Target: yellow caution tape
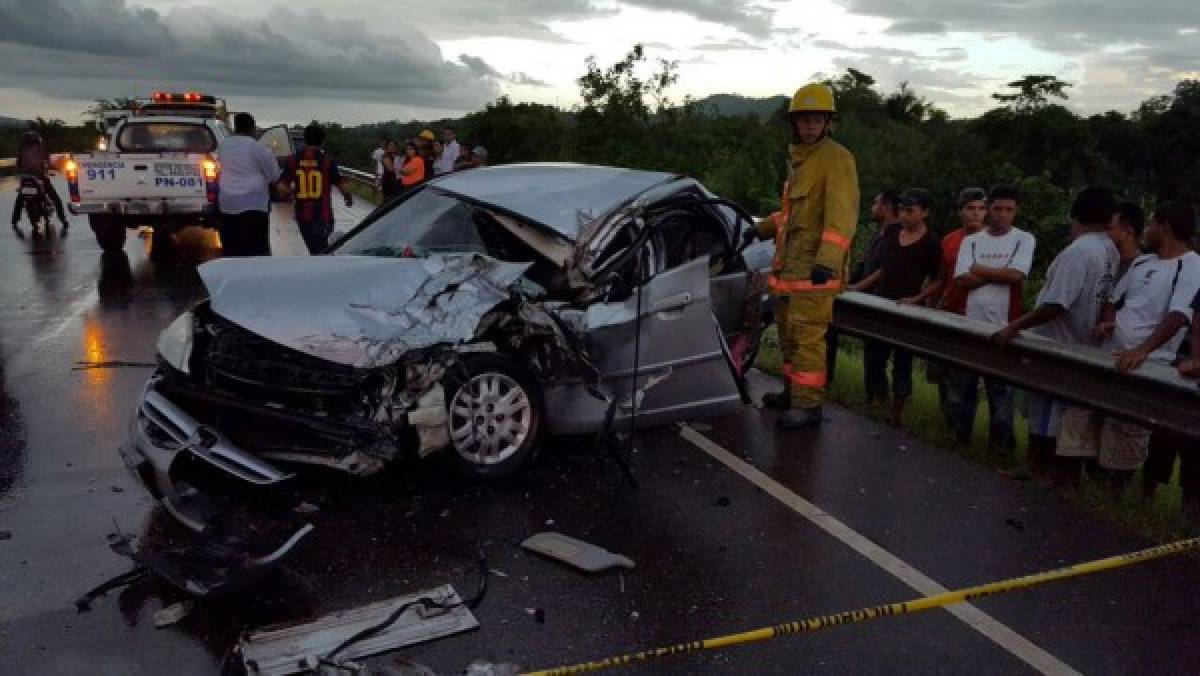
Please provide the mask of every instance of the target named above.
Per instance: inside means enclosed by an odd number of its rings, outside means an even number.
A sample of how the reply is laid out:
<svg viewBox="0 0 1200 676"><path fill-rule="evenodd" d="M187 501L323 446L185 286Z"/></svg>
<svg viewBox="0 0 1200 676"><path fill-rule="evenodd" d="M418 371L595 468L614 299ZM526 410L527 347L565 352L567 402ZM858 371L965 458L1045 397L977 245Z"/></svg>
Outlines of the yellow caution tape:
<svg viewBox="0 0 1200 676"><path fill-rule="evenodd" d="M937 594L903 602L877 606L816 617L724 636L631 653L590 662L544 670L526 672L521 676L558 676L588 672L653 660L659 658L698 651L723 648L774 639L783 636L932 609L991 595L1005 593L1046 583L1119 568L1200 548L1200 538L1194 538L1134 552L1070 566L1050 571Z"/></svg>

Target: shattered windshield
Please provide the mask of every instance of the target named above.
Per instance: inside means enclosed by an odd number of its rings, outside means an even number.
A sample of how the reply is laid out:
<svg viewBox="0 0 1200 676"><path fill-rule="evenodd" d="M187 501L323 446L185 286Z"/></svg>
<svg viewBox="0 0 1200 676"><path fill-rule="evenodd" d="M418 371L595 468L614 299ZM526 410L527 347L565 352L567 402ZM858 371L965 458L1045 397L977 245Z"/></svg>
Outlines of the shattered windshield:
<svg viewBox="0 0 1200 676"><path fill-rule="evenodd" d="M404 199L376 220L343 241L336 248L334 253L339 254L402 257L421 256L432 253L450 253L465 252L486 253L487 249L478 232L478 208L433 189L425 188Z"/></svg>

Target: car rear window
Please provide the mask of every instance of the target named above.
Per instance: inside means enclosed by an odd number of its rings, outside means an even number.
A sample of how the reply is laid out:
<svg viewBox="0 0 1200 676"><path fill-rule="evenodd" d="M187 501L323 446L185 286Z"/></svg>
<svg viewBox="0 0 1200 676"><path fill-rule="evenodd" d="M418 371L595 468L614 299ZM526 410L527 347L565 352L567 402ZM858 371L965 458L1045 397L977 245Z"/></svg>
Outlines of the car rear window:
<svg viewBox="0 0 1200 676"><path fill-rule="evenodd" d="M175 122L139 122L128 124L122 127L117 140L117 149L127 152L183 152L198 153L215 151L217 144L217 140L212 132L204 125Z"/></svg>

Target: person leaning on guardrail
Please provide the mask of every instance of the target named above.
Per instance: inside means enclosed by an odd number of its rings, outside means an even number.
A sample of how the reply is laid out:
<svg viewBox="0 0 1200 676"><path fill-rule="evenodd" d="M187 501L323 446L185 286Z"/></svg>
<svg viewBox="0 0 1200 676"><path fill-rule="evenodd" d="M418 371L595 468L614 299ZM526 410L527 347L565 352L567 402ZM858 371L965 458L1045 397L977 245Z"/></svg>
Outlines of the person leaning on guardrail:
<svg viewBox="0 0 1200 676"><path fill-rule="evenodd" d="M1095 334L1104 339L1103 348L1117 355L1117 370L1123 373L1136 369L1147 360L1169 365L1176 357L1188 325L1193 319L1193 302L1200 293L1200 255L1190 250L1188 243L1196 229L1196 217L1191 206L1176 202L1165 202L1156 208L1145 230L1145 239L1152 252L1137 258L1118 283L1104 309ZM1064 409L1060 448L1066 446L1078 456L1095 457L1101 467L1115 473L1114 479L1122 486L1144 461L1143 496L1152 496L1159 484L1169 482L1179 449L1190 442L1177 435L1147 429L1117 420L1109 419L1082 407L1070 406ZM1185 500L1195 504L1188 509L1200 514L1200 460L1185 454L1181 462L1181 481Z"/></svg>
<svg viewBox="0 0 1200 676"><path fill-rule="evenodd" d="M994 186L988 194L988 222L981 231L966 236L961 242L953 273L954 286L966 291L965 316L974 320L1001 326L1023 315L1022 299L1024 282L1032 267L1036 240L1032 234L1015 227L1014 223L1020 206L1020 194L1013 186ZM988 447L996 452L1010 453L1016 448L1013 425L1014 389L1009 383L992 377L981 377L976 373L956 368L948 379L946 389L949 419L957 441L965 445L971 442L978 405L979 385L983 380L989 413Z"/></svg>
<svg viewBox="0 0 1200 676"><path fill-rule="evenodd" d="M1039 335L1063 345L1098 347L1099 341L1094 332L1103 301L1109 297L1115 280L1120 255L1107 232L1117 206L1112 194L1101 186L1089 186L1075 197L1070 209L1071 231L1077 235L1072 243L1056 255L1048 270L1034 310L1009 323L992 336L993 342L1002 348L1023 330L1032 329ZM1061 402L1032 391L1026 393L1030 459L1036 468L1048 468L1055 483L1078 479L1080 466L1079 459L1065 455L1056 447L1061 423Z"/></svg>
<svg viewBox="0 0 1200 676"><path fill-rule="evenodd" d="M848 280L851 285L857 285L881 268L882 262L882 243L900 229L900 192L886 188L874 197L870 211L870 219L878 228L864 247L862 259L853 268ZM879 361L878 355L884 353L882 361L887 362L884 343L870 339L863 339L864 385L868 402L886 399L888 387L885 373L882 381L867 373L865 364ZM826 367L831 382L834 378L839 340L839 334L832 325L827 333L827 362Z"/></svg>
<svg viewBox="0 0 1200 676"><path fill-rule="evenodd" d="M933 202L929 192L922 189L909 189L899 198L901 229L890 231L881 244L881 267L849 289L857 291L873 291L878 295L904 305L924 305L940 293L941 263L942 249L938 238L925 224ZM887 383L886 368L889 356L892 360L892 423L899 427L906 403L912 393L912 373L913 353L897 346L880 344L874 350L864 353L864 374L869 396L886 397Z"/></svg>
<svg viewBox="0 0 1200 676"><path fill-rule="evenodd" d="M978 187L967 187L960 191L956 200L956 209L960 227L945 235L942 240L942 266L941 295L935 306L944 311L959 315L965 315L967 290L954 284L954 273L962 243L965 238L983 229L988 210L986 190ZM955 370L944 362L931 360L926 362L926 378L929 383L938 385L939 406L948 425L954 427L950 416L948 384Z"/></svg>
<svg viewBox="0 0 1200 676"><path fill-rule="evenodd" d="M1190 345L1186 356L1181 359L1178 368L1180 375L1186 378L1200 378L1200 293L1198 293L1191 306L1193 317L1192 325L1190 331Z"/></svg>

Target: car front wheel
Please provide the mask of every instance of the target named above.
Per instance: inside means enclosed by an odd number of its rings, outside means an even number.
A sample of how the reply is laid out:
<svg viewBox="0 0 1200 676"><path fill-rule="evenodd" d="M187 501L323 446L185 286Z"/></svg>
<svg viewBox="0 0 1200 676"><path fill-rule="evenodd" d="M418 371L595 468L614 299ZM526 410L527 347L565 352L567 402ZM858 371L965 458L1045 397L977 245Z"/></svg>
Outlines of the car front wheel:
<svg viewBox="0 0 1200 676"><path fill-rule="evenodd" d="M464 357L461 368L452 368L446 377L445 386L451 446L448 456L455 469L471 478L487 480L509 476L529 462L535 456L543 415L543 404L540 389L532 378L506 358L496 355L472 355Z"/></svg>

